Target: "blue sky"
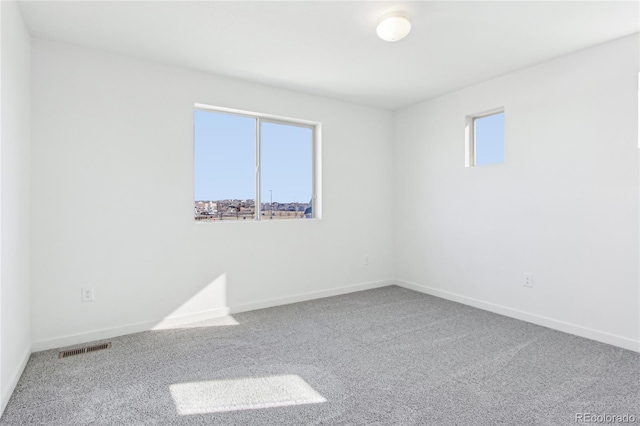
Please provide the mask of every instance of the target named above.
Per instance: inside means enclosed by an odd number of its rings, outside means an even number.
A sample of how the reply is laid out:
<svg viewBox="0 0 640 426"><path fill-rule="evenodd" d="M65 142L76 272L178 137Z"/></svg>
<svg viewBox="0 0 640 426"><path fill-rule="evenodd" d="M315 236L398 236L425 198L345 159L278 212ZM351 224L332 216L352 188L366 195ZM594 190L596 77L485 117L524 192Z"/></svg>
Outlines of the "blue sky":
<svg viewBox="0 0 640 426"><path fill-rule="evenodd" d="M256 119L248 117L206 111L196 110L194 114L195 136L195 200L248 199L255 199L255 149ZM272 190L274 202L310 202L312 186L312 132L310 128L263 122L261 129L261 181L262 203L270 201L270 190Z"/></svg>
<svg viewBox="0 0 640 426"><path fill-rule="evenodd" d="M475 138L475 165L484 165L504 162L504 113L501 113L475 119L475 130L474 134Z"/></svg>

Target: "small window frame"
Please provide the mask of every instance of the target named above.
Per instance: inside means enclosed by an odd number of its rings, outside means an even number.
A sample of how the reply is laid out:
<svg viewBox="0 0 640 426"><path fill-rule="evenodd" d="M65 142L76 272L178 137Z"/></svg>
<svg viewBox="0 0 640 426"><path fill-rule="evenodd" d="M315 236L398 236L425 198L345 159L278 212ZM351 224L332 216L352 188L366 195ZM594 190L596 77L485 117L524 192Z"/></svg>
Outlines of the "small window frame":
<svg viewBox="0 0 640 426"><path fill-rule="evenodd" d="M248 117L256 120L256 145L255 150L256 154L255 163L255 202L256 207L253 221L248 222L258 222L263 221L261 215L262 210L261 189L261 172L260 168L261 152L261 123L269 123L308 128L311 129L312 135L312 163L311 167L312 171L312 195L311 200L312 214L311 219L322 219L321 174L321 123L314 121L293 118L230 108L207 105L208 104L194 103L194 110L234 115ZM229 222L233 223L237 221L217 221L221 223ZM195 126L193 140L195 145ZM195 184L193 188L195 192Z"/></svg>
<svg viewBox="0 0 640 426"><path fill-rule="evenodd" d="M465 116L465 167L477 167L476 160L476 155L475 124L477 119L485 118L491 116L505 113L505 107L499 107L474 114ZM498 163L491 163L494 164L504 164L505 161Z"/></svg>

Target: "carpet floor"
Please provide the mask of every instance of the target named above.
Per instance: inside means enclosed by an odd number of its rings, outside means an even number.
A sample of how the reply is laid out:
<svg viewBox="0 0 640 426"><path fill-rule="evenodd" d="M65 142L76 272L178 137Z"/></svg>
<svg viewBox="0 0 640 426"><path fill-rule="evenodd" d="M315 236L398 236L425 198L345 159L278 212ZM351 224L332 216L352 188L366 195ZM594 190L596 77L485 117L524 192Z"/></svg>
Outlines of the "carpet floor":
<svg viewBox="0 0 640 426"><path fill-rule="evenodd" d="M139 333L111 339L111 349L60 359L56 350L33 353L1 420L0 425L472 425L566 425L580 423L590 415L631 415L640 424L640 354L394 286L244 313L174 329Z"/></svg>

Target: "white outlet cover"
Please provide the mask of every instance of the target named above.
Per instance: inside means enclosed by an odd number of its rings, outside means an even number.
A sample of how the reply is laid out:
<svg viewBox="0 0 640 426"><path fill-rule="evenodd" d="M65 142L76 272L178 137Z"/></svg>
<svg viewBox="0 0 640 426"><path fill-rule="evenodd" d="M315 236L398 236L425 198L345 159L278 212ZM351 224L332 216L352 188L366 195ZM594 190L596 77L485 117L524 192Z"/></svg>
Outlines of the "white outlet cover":
<svg viewBox="0 0 640 426"><path fill-rule="evenodd" d="M82 288L81 291L81 301L84 302L93 301L95 296L94 289L92 288Z"/></svg>

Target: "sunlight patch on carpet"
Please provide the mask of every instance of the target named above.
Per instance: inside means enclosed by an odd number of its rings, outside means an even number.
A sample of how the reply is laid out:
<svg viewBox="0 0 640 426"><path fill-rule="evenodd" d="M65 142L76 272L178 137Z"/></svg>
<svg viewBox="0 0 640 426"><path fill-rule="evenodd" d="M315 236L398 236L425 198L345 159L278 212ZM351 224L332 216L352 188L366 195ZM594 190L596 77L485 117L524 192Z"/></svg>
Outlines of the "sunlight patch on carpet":
<svg viewBox="0 0 640 426"><path fill-rule="evenodd" d="M318 393L305 381L299 375L277 375L279 376L253 377L225 380L214 380L174 384L169 387L177 410L180 415L187 415L234 411L319 403L328 401Z"/></svg>

